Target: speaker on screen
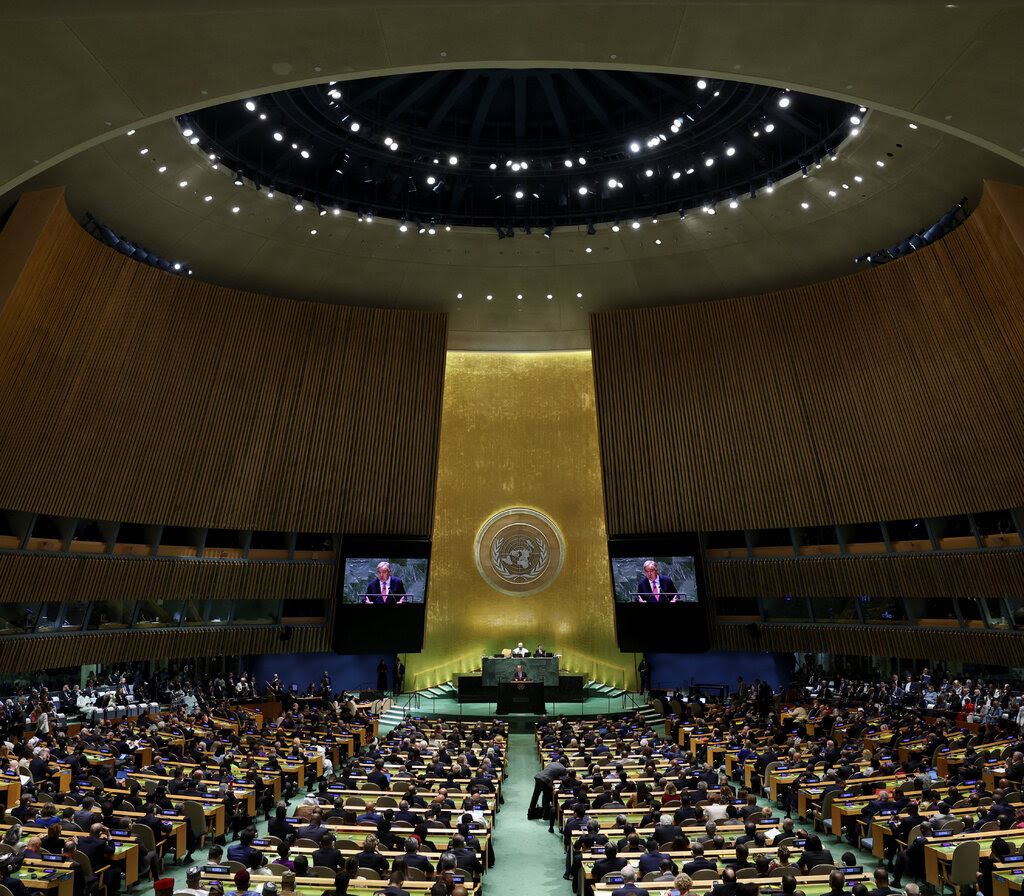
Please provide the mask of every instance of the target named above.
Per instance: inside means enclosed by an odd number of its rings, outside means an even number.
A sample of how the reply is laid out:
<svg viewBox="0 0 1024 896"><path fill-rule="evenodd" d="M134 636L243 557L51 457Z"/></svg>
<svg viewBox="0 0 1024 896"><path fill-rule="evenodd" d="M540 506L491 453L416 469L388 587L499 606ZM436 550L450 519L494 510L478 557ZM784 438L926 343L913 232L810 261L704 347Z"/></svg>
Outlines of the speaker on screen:
<svg viewBox="0 0 1024 896"><path fill-rule="evenodd" d="M412 653L422 650L431 545L428 539L409 536L386 536L359 534L341 535L335 599L332 648L335 653L350 654L387 652Z"/></svg>
<svg viewBox="0 0 1024 896"><path fill-rule="evenodd" d="M615 607L618 646L625 651L668 651L680 653L704 653L709 647L708 611L703 597L704 585L702 556L697 532L651 536L629 536L609 540L609 555Z"/></svg>

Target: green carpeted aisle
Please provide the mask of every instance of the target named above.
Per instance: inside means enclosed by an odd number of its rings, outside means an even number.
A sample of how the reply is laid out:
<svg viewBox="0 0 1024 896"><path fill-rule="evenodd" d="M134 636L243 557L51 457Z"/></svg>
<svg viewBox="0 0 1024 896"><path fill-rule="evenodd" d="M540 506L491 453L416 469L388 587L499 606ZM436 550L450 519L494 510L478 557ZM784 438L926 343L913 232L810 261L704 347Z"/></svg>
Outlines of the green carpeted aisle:
<svg viewBox="0 0 1024 896"><path fill-rule="evenodd" d="M503 786L505 801L498 817L494 839L496 863L483 878L484 890L491 896L503 896L507 894L530 894L534 896L571 896L570 882L563 880L564 860L560 833L548 833L548 822L544 820L527 821L527 810L534 785L534 776L541 768L533 734L509 734L508 777Z"/></svg>

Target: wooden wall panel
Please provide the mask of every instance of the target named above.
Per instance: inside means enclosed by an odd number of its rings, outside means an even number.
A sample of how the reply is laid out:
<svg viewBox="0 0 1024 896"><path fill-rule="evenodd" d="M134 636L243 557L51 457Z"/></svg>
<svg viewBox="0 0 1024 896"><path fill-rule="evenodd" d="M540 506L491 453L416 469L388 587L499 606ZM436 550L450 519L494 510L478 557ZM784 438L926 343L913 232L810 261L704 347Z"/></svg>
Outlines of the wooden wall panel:
<svg viewBox="0 0 1024 896"><path fill-rule="evenodd" d="M1024 640L1019 633L902 628L897 626L863 626L857 625L827 626L773 624L717 625L712 632L713 649L764 652L829 653L835 655L889 656L934 661L940 659L981 663L992 666L1021 667L1024 663Z"/></svg>
<svg viewBox="0 0 1024 896"><path fill-rule="evenodd" d="M334 596L336 568L333 564L292 562L226 561L176 559L0 553L0 602L70 600L211 599L224 600L313 598L328 599Z"/></svg>
<svg viewBox="0 0 1024 896"><path fill-rule="evenodd" d="M835 281L759 296L685 306L599 313L590 317L608 526L612 534L781 527L944 515L1017 506L1024 503L1024 379L1018 374L1024 358L1024 257L992 197L996 190L1004 202L1024 203L1019 189L987 184L984 199L967 223L939 242L900 261Z"/></svg>
<svg viewBox="0 0 1024 896"><path fill-rule="evenodd" d="M54 210L0 313L0 507L61 515L189 526L318 532L357 531L429 535L432 520L446 339L444 314L349 307L283 300L213 286L137 264L89 237L68 214L61 191L51 191ZM17 208L4 232L20 224Z"/></svg>
<svg viewBox="0 0 1024 896"><path fill-rule="evenodd" d="M276 627L260 627L223 629L203 628L174 631L119 631L5 638L0 653L0 674L35 669L52 670L94 663L115 664L171 657L182 659L205 656L244 656L256 654L295 652L319 652L329 649L328 626L319 627L294 627L287 640L283 639L282 630Z"/></svg>

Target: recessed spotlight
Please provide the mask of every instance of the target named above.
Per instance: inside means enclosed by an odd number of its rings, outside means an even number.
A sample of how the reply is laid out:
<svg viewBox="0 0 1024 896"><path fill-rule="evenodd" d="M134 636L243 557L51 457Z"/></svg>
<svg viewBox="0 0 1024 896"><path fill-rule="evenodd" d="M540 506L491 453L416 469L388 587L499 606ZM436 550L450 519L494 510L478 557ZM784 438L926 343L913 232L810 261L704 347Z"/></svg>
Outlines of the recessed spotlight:
<svg viewBox="0 0 1024 896"><path fill-rule="evenodd" d="M182 132L183 136L187 138L192 136L194 132L190 127L185 127Z"/></svg>
<svg viewBox="0 0 1024 896"><path fill-rule="evenodd" d="M662 240L660 238L655 240L655 244L657 245L661 245L662 244Z"/></svg>
<svg viewBox="0 0 1024 896"><path fill-rule="evenodd" d="M863 177L857 174L854 178L855 182L860 183L863 181Z"/></svg>
<svg viewBox="0 0 1024 896"><path fill-rule="evenodd" d="M240 209L240 207L239 206L236 206L232 207L231 211L235 214L239 213Z"/></svg>
<svg viewBox="0 0 1024 896"><path fill-rule="evenodd" d="M207 202L212 201L213 197L212 195L211 195L206 195L203 200Z"/></svg>
<svg viewBox="0 0 1024 896"><path fill-rule="evenodd" d="M456 296L457 299L462 299L463 297L463 293L459 292Z"/></svg>
<svg viewBox="0 0 1024 896"><path fill-rule="evenodd" d="M497 164L493 162L489 164L489 169L493 171L497 169Z"/></svg>
<svg viewBox="0 0 1024 896"><path fill-rule="evenodd" d="M833 198L837 196L837 191L833 190L828 190L828 195Z"/></svg>
<svg viewBox="0 0 1024 896"><path fill-rule="evenodd" d="M273 137L274 141L281 142L284 138L282 132L274 132Z"/></svg>
<svg viewBox="0 0 1024 896"><path fill-rule="evenodd" d="M681 176L681 172L677 171L674 171L671 176L673 180L678 180Z"/></svg>
<svg viewBox="0 0 1024 896"><path fill-rule="evenodd" d="M706 167L712 167L714 164L714 159L709 157L710 158L706 158L704 163Z"/></svg>
<svg viewBox="0 0 1024 896"><path fill-rule="evenodd" d="M436 182L436 178L433 176L428 176L426 179L426 183L429 185L434 185Z"/></svg>
<svg viewBox="0 0 1024 896"><path fill-rule="evenodd" d="M912 122L908 125L910 129L918 129L918 124Z"/></svg>
<svg viewBox="0 0 1024 896"><path fill-rule="evenodd" d="M361 125L357 122L353 121L350 125L350 130L353 132L359 132Z"/></svg>
<svg viewBox="0 0 1024 896"><path fill-rule="evenodd" d="M400 232L404 233L408 231L408 227L407 223L403 221L400 225L399 228ZM459 296L461 299L461 294Z"/></svg>
<svg viewBox="0 0 1024 896"><path fill-rule="evenodd" d="M592 251L592 247L589 247L589 246L585 248L585 252L588 254L591 254L593 250Z"/></svg>
<svg viewBox="0 0 1024 896"><path fill-rule="evenodd" d="M188 183L188 181L187 180L183 180L179 182L179 188L183 188L187 187Z"/></svg>
<svg viewBox="0 0 1024 896"><path fill-rule="evenodd" d="M248 100L245 104L246 109L251 112L254 112L256 109L256 105L254 101Z"/></svg>
<svg viewBox="0 0 1024 896"><path fill-rule="evenodd" d="M697 85L698 89L703 90L707 88L707 82L703 79L697 80Z"/></svg>
<svg viewBox="0 0 1024 896"><path fill-rule="evenodd" d="M771 133L773 132L775 127L773 123L770 123L766 124L764 129L766 133Z"/></svg>
<svg viewBox="0 0 1024 896"><path fill-rule="evenodd" d="M638 153L641 148L639 142L634 141L629 144L629 148L630 152L634 153Z"/></svg>
<svg viewBox="0 0 1024 896"><path fill-rule="evenodd" d="M577 292L576 296L577 298L581 298L583 297L583 293L581 292Z"/></svg>
<svg viewBox="0 0 1024 896"><path fill-rule="evenodd" d="M616 221L612 226L611 228L612 232L619 232L620 228L620 224Z"/></svg>
<svg viewBox="0 0 1024 896"><path fill-rule="evenodd" d="M523 295L524 294L520 293L516 295L518 300L522 300L523 299Z"/></svg>
<svg viewBox="0 0 1024 896"><path fill-rule="evenodd" d="M493 295L489 294L486 296L486 300L488 301L492 301L493 299Z"/></svg>
<svg viewBox="0 0 1024 896"><path fill-rule="evenodd" d="M734 156L736 152L735 147L730 146L726 150L726 154L729 158L730 157Z"/></svg>
<svg viewBox="0 0 1024 896"><path fill-rule="evenodd" d="M316 229L311 229L309 234L315 236L318 232L318 230Z"/></svg>
<svg viewBox="0 0 1024 896"><path fill-rule="evenodd" d="M783 96L778 100L778 104L780 108L787 108L790 104L790 98L787 96Z"/></svg>
<svg viewBox="0 0 1024 896"><path fill-rule="evenodd" d="M580 156L577 161L580 166L586 165L586 158L582 156Z"/></svg>
<svg viewBox="0 0 1024 896"><path fill-rule="evenodd" d="M573 167L573 161L570 159L565 159L564 162L564 167L569 168Z"/></svg>
<svg viewBox="0 0 1024 896"><path fill-rule="evenodd" d="M267 115L265 113L261 113L259 117L261 118L259 119L264 121L267 119Z"/></svg>
<svg viewBox="0 0 1024 896"><path fill-rule="evenodd" d="M884 161L880 160L876 160L876 166L881 168L885 166L885 165Z"/></svg>
<svg viewBox="0 0 1024 896"><path fill-rule="evenodd" d="M553 299L553 294L547 294L546 297L549 300Z"/></svg>
<svg viewBox="0 0 1024 896"><path fill-rule="evenodd" d="M738 199L734 198L729 201L729 209L737 209L739 204Z"/></svg>
<svg viewBox="0 0 1024 896"><path fill-rule="evenodd" d="M578 194L582 196L583 196L587 195L588 191L587 187L581 185L578 189Z"/></svg>
<svg viewBox="0 0 1024 896"><path fill-rule="evenodd" d="M136 133L136 129L131 129L126 132L127 137L128 136L132 136Z"/></svg>
<svg viewBox="0 0 1024 896"><path fill-rule="evenodd" d="M807 210L805 209L809 209L810 206L808 202L804 201L805 202L801 202L801 208Z"/></svg>
<svg viewBox="0 0 1024 896"><path fill-rule="evenodd" d="M293 206L295 211L300 212L304 210L304 206L301 200L297 200Z"/></svg>
<svg viewBox="0 0 1024 896"><path fill-rule="evenodd" d="M189 143L192 145L198 145L200 141L198 136L194 136L189 139Z"/></svg>
<svg viewBox="0 0 1024 896"><path fill-rule="evenodd" d="M852 128L850 132L850 136L856 137L855 136L859 135L859 128Z"/></svg>
<svg viewBox="0 0 1024 896"><path fill-rule="evenodd" d="M150 149L144 147L144 148L140 149L139 153L140 155L144 155L148 154L149 150Z"/></svg>
<svg viewBox="0 0 1024 896"><path fill-rule="evenodd" d="M303 149L300 153L300 156L304 159L308 159L310 158L310 154L308 150Z"/></svg>
<svg viewBox="0 0 1024 896"><path fill-rule="evenodd" d="M451 155L448 160L449 165L455 166L454 165L458 164L458 157L454 155Z"/></svg>
<svg viewBox="0 0 1024 896"><path fill-rule="evenodd" d="M516 190L514 195L517 200L521 200L524 196L524 192L521 190Z"/></svg>
<svg viewBox="0 0 1024 896"><path fill-rule="evenodd" d="M162 165L157 169L159 173L164 173L168 170L166 165Z"/></svg>

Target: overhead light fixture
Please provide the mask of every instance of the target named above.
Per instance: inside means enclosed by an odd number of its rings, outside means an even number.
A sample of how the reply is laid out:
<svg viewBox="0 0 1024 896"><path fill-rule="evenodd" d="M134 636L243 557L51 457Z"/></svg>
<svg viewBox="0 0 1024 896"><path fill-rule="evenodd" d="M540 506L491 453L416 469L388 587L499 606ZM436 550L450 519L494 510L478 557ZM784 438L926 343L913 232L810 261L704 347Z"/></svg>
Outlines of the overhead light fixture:
<svg viewBox="0 0 1024 896"><path fill-rule="evenodd" d="M586 223L587 223L587 235L596 235L596 230L593 223L592 219L588 219Z"/></svg>
<svg viewBox="0 0 1024 896"><path fill-rule="evenodd" d="M620 222L617 218L611 228L612 232L619 232L620 228Z"/></svg>
<svg viewBox="0 0 1024 896"><path fill-rule="evenodd" d="M544 231L544 237L550 239L553 233L554 225L553 221Z"/></svg>
<svg viewBox="0 0 1024 896"><path fill-rule="evenodd" d="M243 186L243 177L240 171L236 173L234 180L234 186Z"/></svg>
<svg viewBox="0 0 1024 896"><path fill-rule="evenodd" d="M303 211L304 207L302 200L302 196L300 195L295 198L296 200L294 205L294 209L297 213Z"/></svg>
<svg viewBox="0 0 1024 896"><path fill-rule="evenodd" d="M635 230L640 228L640 222L638 217L634 217L631 227Z"/></svg>

